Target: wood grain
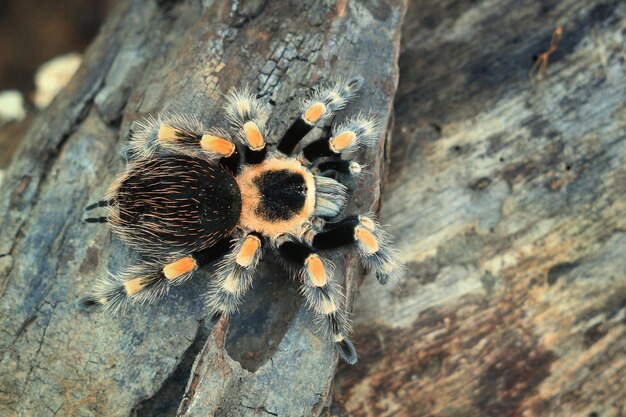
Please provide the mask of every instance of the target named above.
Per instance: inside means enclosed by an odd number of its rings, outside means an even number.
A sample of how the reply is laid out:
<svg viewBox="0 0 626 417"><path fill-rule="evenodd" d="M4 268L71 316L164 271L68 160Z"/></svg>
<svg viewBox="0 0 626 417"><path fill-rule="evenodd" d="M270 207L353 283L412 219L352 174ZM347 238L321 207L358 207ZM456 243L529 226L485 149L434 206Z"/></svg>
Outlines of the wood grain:
<svg viewBox="0 0 626 417"><path fill-rule="evenodd" d="M425 0L411 3L403 30L391 173L381 216L397 240L408 265L408 278L392 293L382 292L367 279L356 302L354 322L362 360L355 368L342 367L333 393L338 415L363 416L564 416L609 417L626 415L626 358L624 347L626 332L626 130L624 46L626 8L623 2L570 0L541 2ZM542 80L528 76L535 56L548 49L553 30L563 27L563 37Z"/></svg>

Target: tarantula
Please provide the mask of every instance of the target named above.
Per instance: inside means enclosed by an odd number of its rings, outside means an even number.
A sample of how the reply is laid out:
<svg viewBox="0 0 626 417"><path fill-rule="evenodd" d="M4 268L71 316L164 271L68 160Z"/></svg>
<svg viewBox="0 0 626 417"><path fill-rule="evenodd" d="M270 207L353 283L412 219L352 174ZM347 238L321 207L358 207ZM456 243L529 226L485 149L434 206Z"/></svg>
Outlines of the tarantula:
<svg viewBox="0 0 626 417"><path fill-rule="evenodd" d="M223 256L205 299L211 313L232 314L251 285L255 269L265 249L275 251L287 268L299 274L305 299L328 331L341 357L352 365L357 359L355 348L347 336L349 328L341 287L332 276L332 263L320 252L350 245L357 250L364 265L374 270L379 281L384 284L399 268L396 258L377 222L371 216L354 214L338 220L347 198L347 187L340 182L342 178L357 177L362 168L357 162L342 157L359 148L376 144L380 134L374 119L358 115L332 128L328 136L311 142L294 156L297 145L314 127L322 125L349 101L361 87L362 81L358 78L316 88L308 99L303 101L300 114L280 139L275 150L268 150L267 114L262 103L246 89L228 94L225 110L231 128L243 149L243 163L237 145L224 130L204 127L197 118L177 115L145 119L131 135L128 146L132 159L125 171L108 190L104 199L89 206L85 210L103 207L106 217L85 218L87 222L107 223L115 234L143 257L140 263L116 275L110 275L98 281L89 297L92 303L112 312L124 310L129 300L148 303L167 293L170 287L185 281L199 268Z"/></svg>

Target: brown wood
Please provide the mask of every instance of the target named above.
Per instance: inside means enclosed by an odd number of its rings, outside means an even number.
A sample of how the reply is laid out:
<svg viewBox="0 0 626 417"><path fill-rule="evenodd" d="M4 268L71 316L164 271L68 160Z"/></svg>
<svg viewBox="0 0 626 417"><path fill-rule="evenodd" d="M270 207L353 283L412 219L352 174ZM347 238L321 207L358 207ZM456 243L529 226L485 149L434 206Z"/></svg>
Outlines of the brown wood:
<svg viewBox="0 0 626 417"><path fill-rule="evenodd" d="M403 32L390 180L381 215L398 242L408 266L408 277L393 293L385 292L366 279L355 306L354 324L362 361L354 367L342 367L333 391L338 415L386 417L443 416L558 416L609 417L626 415L626 157L626 82L624 62L625 2L572 0L541 2L424 0L410 3ZM552 32L561 25L564 33L542 79L528 76L535 56L549 49Z"/></svg>
<svg viewBox="0 0 626 417"><path fill-rule="evenodd" d="M224 126L220 108L228 89L249 84L273 107L271 122L274 141L295 117L299 102L315 84L342 76L361 75L366 82L360 97L341 116L367 111L379 116L384 127L389 126L392 99L396 90L399 29L406 6L404 0L339 1L157 1L120 1L85 57L83 65L67 88L33 124L6 174L0 205L0 416L123 415L317 416L326 412L337 359L331 344L317 332L312 313L304 307L296 285L268 256L240 314L216 325L202 312L202 296L211 271L201 273L189 284L174 288L166 299L155 305L133 307L124 318L83 312L75 304L101 273L114 272L132 263L137 256L115 239L104 226L82 224L83 207L100 198L124 165L120 155L133 121L167 110L194 114L213 125ZM350 204L350 209L377 211L389 141L386 135L377 147L359 155L370 169ZM362 272L352 259L336 259L339 270L345 270L348 296L351 300Z"/></svg>

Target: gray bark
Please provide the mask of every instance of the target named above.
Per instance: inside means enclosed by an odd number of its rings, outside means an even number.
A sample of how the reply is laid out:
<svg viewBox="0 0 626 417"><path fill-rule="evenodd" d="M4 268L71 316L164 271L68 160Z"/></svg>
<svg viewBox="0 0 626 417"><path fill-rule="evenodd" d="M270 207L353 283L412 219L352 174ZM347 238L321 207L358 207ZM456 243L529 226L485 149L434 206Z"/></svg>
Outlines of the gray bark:
<svg viewBox="0 0 626 417"><path fill-rule="evenodd" d="M474 416L552 416L613 417L626 415L626 325L626 82L624 46L626 4L616 1L428 1L411 2L403 30L390 182L380 217L398 241L408 266L409 276L396 292L383 292L366 280L355 305L355 338L360 341L362 372L344 368L335 385L335 403L353 417ZM564 34L542 80L528 74L535 57L549 48L552 33L560 25Z"/></svg>

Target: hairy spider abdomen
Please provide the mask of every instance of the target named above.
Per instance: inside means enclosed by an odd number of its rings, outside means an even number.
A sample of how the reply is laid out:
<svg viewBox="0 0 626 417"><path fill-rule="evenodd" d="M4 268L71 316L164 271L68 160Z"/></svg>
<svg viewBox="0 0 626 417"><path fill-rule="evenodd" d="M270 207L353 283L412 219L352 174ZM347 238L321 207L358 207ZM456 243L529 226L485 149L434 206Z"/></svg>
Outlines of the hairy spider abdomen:
<svg viewBox="0 0 626 417"><path fill-rule="evenodd" d="M228 236L239 221L242 201L238 186L233 176L218 165L200 158L184 155L172 155L158 158L138 161L126 177L122 178L114 192L113 198L116 204L112 208L112 223L123 238L145 249L176 248L188 250L197 250L211 246L220 239ZM132 234L128 234L125 230L133 230Z"/></svg>

